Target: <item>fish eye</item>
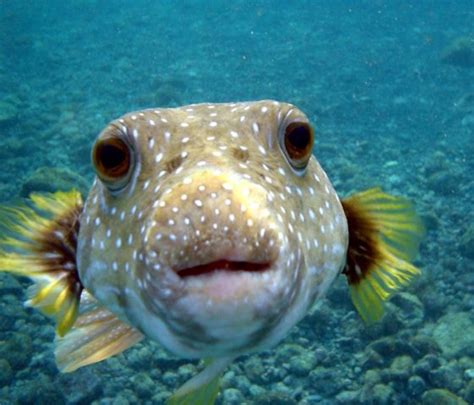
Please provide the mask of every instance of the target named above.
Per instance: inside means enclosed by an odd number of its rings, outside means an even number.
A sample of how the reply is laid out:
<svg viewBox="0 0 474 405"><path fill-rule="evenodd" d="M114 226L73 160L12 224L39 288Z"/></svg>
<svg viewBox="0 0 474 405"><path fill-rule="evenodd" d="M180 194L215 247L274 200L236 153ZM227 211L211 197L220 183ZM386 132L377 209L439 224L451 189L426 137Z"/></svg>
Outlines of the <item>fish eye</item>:
<svg viewBox="0 0 474 405"><path fill-rule="evenodd" d="M286 126L283 136L283 146L287 157L292 167L298 172L304 171L308 163L311 156L314 138L312 126L305 122L292 122Z"/></svg>
<svg viewBox="0 0 474 405"><path fill-rule="evenodd" d="M93 149L92 158L98 177L102 180L111 191L116 191L122 188L128 181L132 166L132 152L129 145L122 139L116 136L109 136L97 141Z"/></svg>

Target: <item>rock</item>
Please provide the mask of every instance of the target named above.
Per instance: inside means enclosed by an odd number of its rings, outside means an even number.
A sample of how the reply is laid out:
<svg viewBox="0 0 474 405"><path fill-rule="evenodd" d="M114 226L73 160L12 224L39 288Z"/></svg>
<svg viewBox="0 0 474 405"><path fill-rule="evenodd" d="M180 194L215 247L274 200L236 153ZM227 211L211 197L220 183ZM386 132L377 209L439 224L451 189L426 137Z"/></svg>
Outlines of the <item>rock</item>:
<svg viewBox="0 0 474 405"><path fill-rule="evenodd" d="M381 381L380 370L376 369L371 369L366 372L364 376L364 385L368 387L371 387L375 385Z"/></svg>
<svg viewBox="0 0 474 405"><path fill-rule="evenodd" d="M297 401L295 400L287 394L280 392L267 392L264 394L260 395L252 402L256 405L296 405Z"/></svg>
<svg viewBox="0 0 474 405"><path fill-rule="evenodd" d="M453 313L449 313L441 318L439 320L433 331L433 337L438 344L444 354L449 357L453 357L461 355L474 355L474 325L471 314L467 312L455 312Z"/></svg>
<svg viewBox="0 0 474 405"><path fill-rule="evenodd" d="M305 351L305 349L298 345L293 343L286 343L288 344L284 344L277 348L276 355L276 363L279 364L288 363L293 356L300 355L304 355Z"/></svg>
<svg viewBox="0 0 474 405"><path fill-rule="evenodd" d="M149 346L145 345L135 347L128 355L127 358L127 365L132 368L138 371L145 369L153 369L154 356L153 356Z"/></svg>
<svg viewBox="0 0 474 405"><path fill-rule="evenodd" d="M20 370L26 367L30 362L32 355L32 345L31 338L27 335L16 332L6 332L2 337L2 343L0 346L0 359L6 359L14 371L15 370Z"/></svg>
<svg viewBox="0 0 474 405"><path fill-rule="evenodd" d="M179 367L177 371L178 376L181 383L183 383L189 380L196 374L197 374L196 366L194 364L188 363L190 364L185 364Z"/></svg>
<svg viewBox="0 0 474 405"><path fill-rule="evenodd" d="M166 390L160 390L158 393L153 396L151 403L154 404L166 404L167 399L172 395L172 392L170 392Z"/></svg>
<svg viewBox="0 0 474 405"><path fill-rule="evenodd" d="M0 100L0 128L5 128L12 124L14 124L19 114L19 102L17 98L13 96L8 96Z"/></svg>
<svg viewBox="0 0 474 405"><path fill-rule="evenodd" d="M347 292L347 286L340 282L336 282L333 288L329 290L327 298L323 298L320 304L314 307L312 311L313 315L309 316L313 329L317 335L321 335L320 330L320 323L322 321L323 329L330 332L331 331L330 326L335 321L334 316L334 309L338 308L346 313L354 309L350 296Z"/></svg>
<svg viewBox="0 0 474 405"><path fill-rule="evenodd" d="M449 170L449 165L448 163L449 159L445 152L441 150L437 150L427 159L424 166L422 170L423 170L425 177L427 177L437 172Z"/></svg>
<svg viewBox="0 0 474 405"><path fill-rule="evenodd" d="M316 364L315 358L311 355L311 351L305 354L292 357L289 362L290 366L289 372L299 377L304 377L308 375L314 368Z"/></svg>
<svg viewBox="0 0 474 405"><path fill-rule="evenodd" d="M429 210L422 213L421 214L422 223L423 223L427 231L435 231L439 229L440 224L440 220L436 214L433 210Z"/></svg>
<svg viewBox="0 0 474 405"><path fill-rule="evenodd" d="M80 369L73 374L60 374L57 380L57 385L61 390L63 395L68 398L68 403L75 405L83 405L88 404L101 397L104 384L99 372L92 368L85 367Z"/></svg>
<svg viewBox="0 0 474 405"><path fill-rule="evenodd" d="M254 355L249 358L244 364L244 368L245 374L250 381L256 383L263 384L269 381L266 377L266 371L259 356Z"/></svg>
<svg viewBox="0 0 474 405"><path fill-rule="evenodd" d="M24 289L22 285L18 279L8 274L4 273L0 275L0 293L4 299L8 295L12 295L18 298L22 298ZM0 329L3 330L8 330L6 329Z"/></svg>
<svg viewBox="0 0 474 405"><path fill-rule="evenodd" d="M365 370L376 368L384 366L385 362L385 360L379 353L374 350L368 349L363 354L363 356L361 360L361 367Z"/></svg>
<svg viewBox="0 0 474 405"><path fill-rule="evenodd" d="M422 377L416 376L411 376L408 380L407 388L410 395L414 398L419 398L426 388L426 384Z"/></svg>
<svg viewBox="0 0 474 405"><path fill-rule="evenodd" d="M242 394L238 389L233 388L229 388L224 390L223 395L223 399L225 404L234 405L239 405L243 403L244 402L244 398Z"/></svg>
<svg viewBox="0 0 474 405"><path fill-rule="evenodd" d="M251 385L249 389L249 394L254 398L264 394L265 393L265 389L258 385L254 385Z"/></svg>
<svg viewBox="0 0 474 405"><path fill-rule="evenodd" d="M128 401L129 404L135 404L140 403L134 392L130 389L126 388L120 392L119 396L127 401Z"/></svg>
<svg viewBox="0 0 474 405"><path fill-rule="evenodd" d="M361 396L361 403L373 403L379 405L392 404L395 394L394 390L389 386L385 384L380 384L380 383L368 389L364 389Z"/></svg>
<svg viewBox="0 0 474 405"><path fill-rule="evenodd" d="M429 378L431 371L435 369L440 366L440 361L437 356L433 355L427 355L424 357L416 363L413 369L414 373L421 376L426 379Z"/></svg>
<svg viewBox="0 0 474 405"><path fill-rule="evenodd" d="M474 378L474 356L462 356L458 361L459 366L463 368L465 371L465 378L469 379Z"/></svg>
<svg viewBox="0 0 474 405"><path fill-rule="evenodd" d="M20 306L19 301L17 297L12 295L5 295L1 294L2 300L0 303L0 330L12 330L14 327L14 325L18 319L26 319L27 317L24 306Z"/></svg>
<svg viewBox="0 0 474 405"><path fill-rule="evenodd" d="M416 335L410 339L410 343L413 349L413 354L415 358L419 358L424 356L428 354L440 354L441 350L438 345L434 339L428 336L422 335Z"/></svg>
<svg viewBox="0 0 474 405"><path fill-rule="evenodd" d="M245 395L247 395L249 391L250 386L251 386L250 382L246 376L242 375L237 375L235 378L235 387L239 389L239 391Z"/></svg>
<svg viewBox="0 0 474 405"><path fill-rule="evenodd" d="M3 359L0 359L0 387L4 386L9 385L12 380L13 374L12 369L10 365L7 360Z"/></svg>
<svg viewBox="0 0 474 405"><path fill-rule="evenodd" d="M142 372L133 376L131 380L135 387L134 390L139 399L147 399L153 396L156 384L150 377L147 372Z"/></svg>
<svg viewBox="0 0 474 405"><path fill-rule="evenodd" d="M163 375L162 379L163 383L170 387L174 387L177 385L178 381L178 377L176 373L170 371L166 371Z"/></svg>
<svg viewBox="0 0 474 405"><path fill-rule="evenodd" d="M384 303L385 311L383 317L378 321L365 327L362 331L363 336L369 340L369 341L373 341L383 336L395 335L398 331L404 328L403 324L400 320L397 314L399 310L391 301Z"/></svg>
<svg viewBox="0 0 474 405"><path fill-rule="evenodd" d="M372 397L375 403L378 404L387 404L391 403L395 393L393 389L389 386L384 384L378 384L373 387L372 393Z"/></svg>
<svg viewBox="0 0 474 405"><path fill-rule="evenodd" d="M407 328L414 327L421 324L424 318L424 310L422 302L416 296L406 292L400 292L392 298L391 302L396 305L400 309L396 313L397 317L402 324Z"/></svg>
<svg viewBox="0 0 474 405"><path fill-rule="evenodd" d="M324 400L324 398L317 394L312 394L305 396L303 400L299 402L299 405L312 405L321 404Z"/></svg>
<svg viewBox="0 0 474 405"><path fill-rule="evenodd" d="M433 386L446 388L451 391L456 392L462 388L464 384L463 377L463 371L456 362L450 362L449 364L445 364L436 369L431 371L430 376L430 380Z"/></svg>
<svg viewBox="0 0 474 405"><path fill-rule="evenodd" d="M465 389L464 395L465 399L471 404L474 404L474 380L471 380L467 385L467 386Z"/></svg>
<svg viewBox="0 0 474 405"><path fill-rule="evenodd" d="M34 379L30 380L20 380L16 386L15 393L17 397L17 400L11 402L25 404L62 404L66 403L66 399L59 389L48 377L41 373L35 375Z"/></svg>
<svg viewBox="0 0 474 405"><path fill-rule="evenodd" d="M441 56L441 60L443 63L465 68L474 68L474 38L464 37L459 37L452 41L447 48L446 47Z"/></svg>
<svg viewBox="0 0 474 405"><path fill-rule="evenodd" d="M408 379L411 374L412 368L414 363L411 357L406 355L402 355L395 358L392 362L389 370L389 374L392 379L397 380L404 380Z"/></svg>
<svg viewBox="0 0 474 405"><path fill-rule="evenodd" d="M50 193L58 191L69 191L72 189L78 189L84 198L87 194L90 186L86 180L79 175L65 168L43 167L36 170L22 185L20 193L21 197L28 197L33 192L48 192Z"/></svg>
<svg viewBox="0 0 474 405"><path fill-rule="evenodd" d="M420 299L423 301L426 313L426 316L433 320L437 321L439 317L443 314L448 304L449 298L445 296L439 294L438 292L431 289L427 289L421 294Z"/></svg>
<svg viewBox="0 0 474 405"><path fill-rule="evenodd" d="M462 184L459 180L460 174L453 171L440 171L442 172L437 172L427 178L427 187L434 191L440 195L445 195L447 192L455 194L458 194L460 190L460 185Z"/></svg>
<svg viewBox="0 0 474 405"><path fill-rule="evenodd" d="M157 343L153 341L149 341L151 342L147 342L145 346L147 346L150 348L149 355L152 359L153 369L158 367L162 370L176 370L183 365L190 364L188 360L181 359L171 355L167 352ZM145 367L149 363L144 363ZM197 363L193 366L196 367Z"/></svg>
<svg viewBox="0 0 474 405"><path fill-rule="evenodd" d="M459 248L462 254L467 257L471 259L474 259L474 226L470 225L467 230L463 233L460 239L459 246Z"/></svg>
<svg viewBox="0 0 474 405"><path fill-rule="evenodd" d="M390 337L384 337L373 342L369 344L368 348L373 350L379 354L386 361L399 355L404 354L411 354L412 349L408 341L393 337L389 336Z"/></svg>
<svg viewBox="0 0 474 405"><path fill-rule="evenodd" d="M221 379L221 388L223 389L231 387L235 385L235 372L231 370L227 371L227 373L226 371Z"/></svg>
<svg viewBox="0 0 474 405"><path fill-rule="evenodd" d="M432 389L425 392L422 397L422 405L434 405L432 404L441 405L467 405L467 403L461 398L457 396L451 392L445 389Z"/></svg>
<svg viewBox="0 0 474 405"><path fill-rule="evenodd" d="M356 390L345 390L347 391L343 391L336 395L336 400L337 404L346 404L350 405L357 404L361 401L359 401L360 392Z"/></svg>
<svg viewBox="0 0 474 405"><path fill-rule="evenodd" d="M128 399L122 394L120 394L114 398L111 403L113 405L129 405L130 403Z"/></svg>
<svg viewBox="0 0 474 405"><path fill-rule="evenodd" d="M287 395L288 396L294 397L295 391L294 386L290 387L286 385L282 382L278 382L278 383L272 385L272 388L274 392L276 392Z"/></svg>
<svg viewBox="0 0 474 405"><path fill-rule="evenodd" d="M325 397L329 397L334 395L343 388L341 378L337 378L337 370L333 368L317 367L309 373L309 380L311 384L313 390L319 394Z"/></svg>

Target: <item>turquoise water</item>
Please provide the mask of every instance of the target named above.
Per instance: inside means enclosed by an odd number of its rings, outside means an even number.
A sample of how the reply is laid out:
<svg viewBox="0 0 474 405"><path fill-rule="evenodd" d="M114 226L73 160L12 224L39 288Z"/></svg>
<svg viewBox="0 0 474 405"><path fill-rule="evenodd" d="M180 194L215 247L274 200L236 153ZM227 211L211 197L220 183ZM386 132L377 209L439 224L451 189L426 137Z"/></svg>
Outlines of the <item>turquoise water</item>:
<svg viewBox="0 0 474 405"><path fill-rule="evenodd" d="M356 315L349 298L345 280L339 279L319 308L311 312L278 347L260 354L240 357L225 372L218 404L366 404L439 403L443 398L474 403L474 217L472 208L474 159L474 5L470 1L442 2L256 2L252 1L216 2L193 1L161 3L141 1L0 2L0 202L9 203L36 191L48 191L75 186L86 192L93 179L89 150L97 134L111 120L127 112L143 108L176 106L199 102L228 102L271 98L296 104L313 121L316 135L315 153L341 196L375 185L413 200L428 229L417 262L424 273L413 285L390 301L386 316L377 324L367 328ZM59 374L53 356L54 324L36 311L23 307L25 282L2 274L0 278L0 403L44 403L99 404L160 403L196 371L196 363L172 357L153 342L146 341L109 360L68 374Z"/></svg>

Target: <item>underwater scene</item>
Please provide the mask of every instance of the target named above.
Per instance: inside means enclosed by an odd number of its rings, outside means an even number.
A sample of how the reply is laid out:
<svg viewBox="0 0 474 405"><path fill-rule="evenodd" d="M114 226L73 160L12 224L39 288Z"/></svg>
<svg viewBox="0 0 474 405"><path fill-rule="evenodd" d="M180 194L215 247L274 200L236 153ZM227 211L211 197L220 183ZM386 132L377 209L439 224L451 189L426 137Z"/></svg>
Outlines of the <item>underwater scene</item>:
<svg viewBox="0 0 474 405"><path fill-rule="evenodd" d="M470 1L231 1L20 0L0 2L0 363L0 404L258 404L474 404L474 3Z"/></svg>

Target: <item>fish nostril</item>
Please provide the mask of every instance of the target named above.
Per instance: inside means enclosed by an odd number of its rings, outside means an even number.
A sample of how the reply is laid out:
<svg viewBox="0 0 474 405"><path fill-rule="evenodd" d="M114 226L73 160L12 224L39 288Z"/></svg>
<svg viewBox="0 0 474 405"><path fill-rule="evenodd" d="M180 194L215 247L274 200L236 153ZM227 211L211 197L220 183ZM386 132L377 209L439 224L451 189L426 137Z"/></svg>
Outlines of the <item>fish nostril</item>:
<svg viewBox="0 0 474 405"><path fill-rule="evenodd" d="M249 153L247 150L243 150L239 148L234 148L233 147L232 152L233 157L243 162L246 162L249 158Z"/></svg>
<svg viewBox="0 0 474 405"><path fill-rule="evenodd" d="M184 159L182 155L177 155L179 156L176 156L165 163L165 167L166 171L170 174L177 170L181 165L183 163Z"/></svg>

